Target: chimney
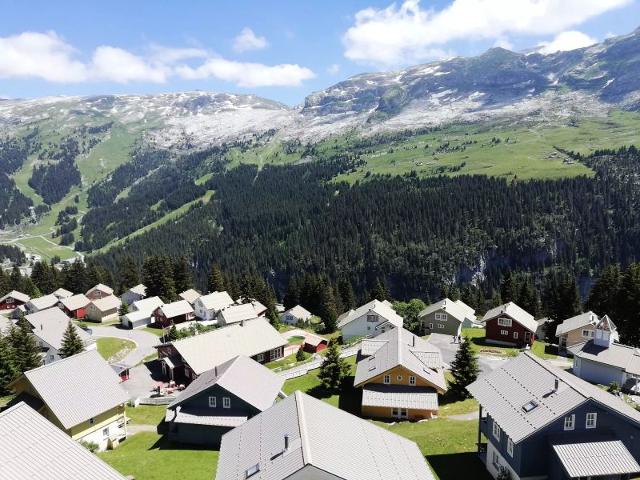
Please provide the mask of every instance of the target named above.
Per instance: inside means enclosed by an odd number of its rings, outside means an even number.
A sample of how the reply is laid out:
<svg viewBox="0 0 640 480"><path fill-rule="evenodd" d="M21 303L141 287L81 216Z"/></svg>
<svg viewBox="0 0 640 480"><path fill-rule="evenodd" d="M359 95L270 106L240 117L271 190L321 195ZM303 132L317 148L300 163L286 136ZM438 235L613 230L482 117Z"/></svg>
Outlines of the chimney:
<svg viewBox="0 0 640 480"><path fill-rule="evenodd" d="M240 323L240 327L243 327L244 325L244 320L241 320Z"/></svg>
<svg viewBox="0 0 640 480"><path fill-rule="evenodd" d="M214 368L214 376L217 377L218 377L218 375L217 364Z"/></svg>
<svg viewBox="0 0 640 480"><path fill-rule="evenodd" d="M556 377L554 380L554 388L553 392L557 392L559 388L559 379Z"/></svg>
<svg viewBox="0 0 640 480"><path fill-rule="evenodd" d="M415 347L415 337L416 339L415 335L412 335L412 346Z"/></svg>
<svg viewBox="0 0 640 480"><path fill-rule="evenodd" d="M289 450L289 442L290 438L288 434L285 434L284 437L284 450L285 452Z"/></svg>

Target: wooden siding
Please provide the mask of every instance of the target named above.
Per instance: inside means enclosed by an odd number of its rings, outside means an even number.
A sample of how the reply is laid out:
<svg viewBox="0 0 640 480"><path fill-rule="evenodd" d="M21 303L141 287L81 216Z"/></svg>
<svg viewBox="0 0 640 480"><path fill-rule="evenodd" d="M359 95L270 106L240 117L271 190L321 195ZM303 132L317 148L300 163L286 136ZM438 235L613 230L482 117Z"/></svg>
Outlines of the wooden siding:
<svg viewBox="0 0 640 480"><path fill-rule="evenodd" d="M500 316L491 319L486 322L486 341L498 344L512 345L518 347L523 347L527 344L532 345L535 339L535 332L531 332L518 322L512 319L512 325L509 327L498 325L498 318L512 318L502 313ZM527 342L525 340L526 332L530 332L530 336ZM503 335L501 331L506 331L508 335ZM517 334L517 338L514 338L514 334Z"/></svg>

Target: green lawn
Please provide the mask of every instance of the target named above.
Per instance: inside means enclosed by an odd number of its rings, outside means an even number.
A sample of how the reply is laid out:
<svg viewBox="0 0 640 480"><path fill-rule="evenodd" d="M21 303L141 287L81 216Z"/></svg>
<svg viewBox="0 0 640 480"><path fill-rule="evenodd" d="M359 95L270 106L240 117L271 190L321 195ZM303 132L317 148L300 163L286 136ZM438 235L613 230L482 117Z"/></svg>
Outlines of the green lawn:
<svg viewBox="0 0 640 480"><path fill-rule="evenodd" d="M557 348L551 346L544 342L540 341L535 341L532 347L531 351L540 358L547 359L557 358Z"/></svg>
<svg viewBox="0 0 640 480"><path fill-rule="evenodd" d="M112 362L121 360L123 358L131 351L135 348L135 343L129 340L112 337L104 337L96 339L97 350L104 359Z"/></svg>
<svg viewBox="0 0 640 480"><path fill-rule="evenodd" d="M160 337L162 336L164 332L163 329L160 328L144 327L142 330Z"/></svg>
<svg viewBox="0 0 640 480"><path fill-rule="evenodd" d="M166 406L141 405L137 407L127 407L126 412L127 417L131 420L132 423L140 425L158 425L164 418L166 410Z"/></svg>
<svg viewBox="0 0 640 480"><path fill-rule="evenodd" d="M485 329L475 328L466 328L462 330L462 335L471 339L473 349L477 354L507 356L516 356L520 351L519 349L510 347L505 347L488 344L485 339L486 336Z"/></svg>
<svg viewBox="0 0 640 480"><path fill-rule="evenodd" d="M137 480L164 480L178 478L193 480L212 480L215 476L219 453L212 450L189 448L171 444L159 434L150 432L140 432L128 438L117 449L97 454L102 459L124 475L132 475Z"/></svg>

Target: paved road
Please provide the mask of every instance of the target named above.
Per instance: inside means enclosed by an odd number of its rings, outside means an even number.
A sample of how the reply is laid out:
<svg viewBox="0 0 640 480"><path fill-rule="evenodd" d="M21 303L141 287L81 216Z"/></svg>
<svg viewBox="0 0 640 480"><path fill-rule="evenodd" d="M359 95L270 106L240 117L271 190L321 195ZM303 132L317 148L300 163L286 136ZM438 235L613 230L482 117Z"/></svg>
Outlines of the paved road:
<svg viewBox="0 0 640 480"><path fill-rule="evenodd" d="M451 335L435 334L431 334L428 341L439 348L440 348L444 362L449 366L450 366L455 357L459 344L453 343ZM508 357L504 357L489 355L481 355L478 359L482 373L488 373L505 364L509 359Z"/></svg>
<svg viewBox="0 0 640 480"><path fill-rule="evenodd" d="M160 343L159 339L157 336L143 330L136 330L122 329L115 326L90 326L93 338L112 337L133 341L137 347L120 362L133 366L137 365L147 356L155 352L154 346Z"/></svg>

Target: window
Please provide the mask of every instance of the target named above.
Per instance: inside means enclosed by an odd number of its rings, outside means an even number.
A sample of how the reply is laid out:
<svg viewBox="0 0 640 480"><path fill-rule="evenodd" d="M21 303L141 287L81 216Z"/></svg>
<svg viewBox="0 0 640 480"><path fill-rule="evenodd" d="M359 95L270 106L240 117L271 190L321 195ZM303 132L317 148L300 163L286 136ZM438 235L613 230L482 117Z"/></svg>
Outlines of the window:
<svg viewBox="0 0 640 480"><path fill-rule="evenodd" d="M403 378L402 375L398 375L397 377L397 381L400 382L401 382Z"/></svg>
<svg viewBox="0 0 640 480"><path fill-rule="evenodd" d="M428 326L429 329L433 329L433 323L429 323Z"/></svg>
<svg viewBox="0 0 640 480"><path fill-rule="evenodd" d="M445 313L436 313L435 316L435 320L437 321L441 321L446 322L448 318L448 315Z"/></svg>
<svg viewBox="0 0 640 480"><path fill-rule="evenodd" d="M405 408L393 408L392 411L392 416L396 418L407 418L408 416L408 410Z"/></svg>
<svg viewBox="0 0 640 480"><path fill-rule="evenodd" d="M265 357L264 353L261 353L257 354L256 358L258 362L264 362L265 358Z"/></svg>
<svg viewBox="0 0 640 480"><path fill-rule="evenodd" d="M416 377L414 376L410 376L409 379L409 385L415 386L416 384Z"/></svg>
<svg viewBox="0 0 640 480"><path fill-rule="evenodd" d="M367 317L367 322L374 322L374 323L378 321L378 315L374 314L368 314Z"/></svg>
<svg viewBox="0 0 640 480"><path fill-rule="evenodd" d="M495 420L493 420L492 425L492 432L495 439L499 441L500 440L501 430L499 426Z"/></svg>
<svg viewBox="0 0 640 480"><path fill-rule="evenodd" d="M223 408L228 409L232 406L231 405L230 397L223 397Z"/></svg>
<svg viewBox="0 0 640 480"><path fill-rule="evenodd" d="M88 422L89 422L90 425L93 425L95 423L95 419L94 418L90 418Z"/></svg>
<svg viewBox="0 0 640 480"><path fill-rule="evenodd" d="M259 464L256 464L251 467L250 467L246 470L246 474L245 478L247 478L247 479L260 472L260 468Z"/></svg>
<svg viewBox="0 0 640 480"><path fill-rule="evenodd" d="M496 466L497 470L500 466L500 463L498 453L495 451L493 451L492 454L492 462L495 468Z"/></svg>
<svg viewBox="0 0 640 480"><path fill-rule="evenodd" d="M513 337L514 339L518 339L518 332L516 331L514 332L513 333Z"/></svg>
<svg viewBox="0 0 640 480"><path fill-rule="evenodd" d="M209 407L212 408L216 408L217 403L216 401L216 397L214 396L209 396L208 399Z"/></svg>
<svg viewBox="0 0 640 480"><path fill-rule="evenodd" d="M593 338L594 333L592 330L588 330L584 329L586 330L582 330L582 337L587 338Z"/></svg>
<svg viewBox="0 0 640 480"><path fill-rule="evenodd" d="M109 428L107 427L102 430L102 433L104 438L108 438L109 436Z"/></svg>
<svg viewBox="0 0 640 480"><path fill-rule="evenodd" d="M500 317L498 319L498 325L500 326L507 327L511 327L512 325L512 318Z"/></svg>
<svg viewBox="0 0 640 480"><path fill-rule="evenodd" d="M439 324L438 323L438 328L440 329L444 329L445 327L445 325Z"/></svg>
<svg viewBox="0 0 640 480"><path fill-rule="evenodd" d="M597 413L593 412L587 413L585 426L587 429L591 429L596 428L597 420Z"/></svg>
<svg viewBox="0 0 640 480"><path fill-rule="evenodd" d="M536 408L538 407L538 403L534 400L532 400L523 405L522 409L523 409L525 413L528 413L532 411Z"/></svg>
<svg viewBox="0 0 640 480"><path fill-rule="evenodd" d="M386 384L390 384L390 375L384 375L383 383Z"/></svg>
<svg viewBox="0 0 640 480"><path fill-rule="evenodd" d="M514 445L512 440L510 439L512 438L508 438L507 443L507 453L512 457L513 457Z"/></svg>
<svg viewBox="0 0 640 480"><path fill-rule="evenodd" d="M574 430L575 426L575 414L573 414L566 417L565 416L564 423L564 429L565 431Z"/></svg>
<svg viewBox="0 0 640 480"><path fill-rule="evenodd" d="M501 331L501 335L506 336L510 335L509 334L509 331L507 330L501 330L500 333Z"/></svg>

